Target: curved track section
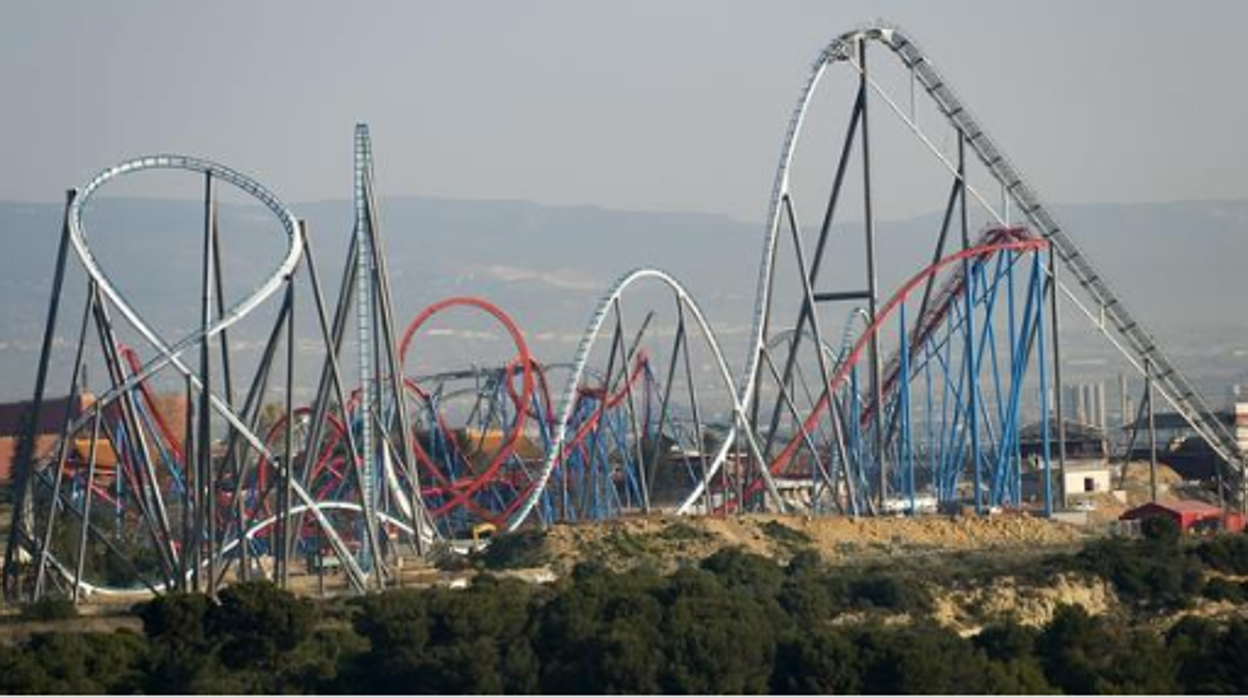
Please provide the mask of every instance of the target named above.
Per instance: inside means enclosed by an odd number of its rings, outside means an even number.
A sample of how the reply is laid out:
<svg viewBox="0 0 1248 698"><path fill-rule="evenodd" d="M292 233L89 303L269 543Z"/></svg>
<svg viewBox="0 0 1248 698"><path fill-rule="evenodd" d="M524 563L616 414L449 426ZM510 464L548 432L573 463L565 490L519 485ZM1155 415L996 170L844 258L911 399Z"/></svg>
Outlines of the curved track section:
<svg viewBox="0 0 1248 698"><path fill-rule="evenodd" d="M896 26L871 26L841 35L820 52L790 119L773 192L763 262L760 271L752 345L746 366L743 396L749 397L758 368L758 350L764 341L763 329L769 301L771 262L782 220L784 201L789 194L790 170L810 101L825 73L835 63L847 63L858 72L866 71L855 59L860 46L868 42L880 43L899 59L939 109L949 124L963 135L968 146L1036 232L1051 242L1054 251L1091 301L1091 307L1079 302L1064 286L1064 291L1142 375L1149 364L1158 390L1223 460L1233 466L1233 480L1242 480L1245 466L1230 430L1217 419L1209 405L1161 349L1159 345L1044 204L1037 193L979 123L965 103L958 98L950 83L909 35ZM1237 497L1238 484L1229 489Z"/></svg>
<svg viewBox="0 0 1248 698"><path fill-rule="evenodd" d="M1243 467L1232 435L1173 364L1075 243L981 126L927 56L902 30L891 26L871 26L843 34L831 42L816 58L790 115L773 186L756 289L756 298L748 349L739 383L739 401L745 405L757 398L769 339L778 244L787 222L792 222L793 166L813 99L829 70L838 63L845 63L861 77L864 97L868 89L880 95L927 147L936 152L930 141L902 113L867 74L863 56L867 43L881 44L897 57L935 104L941 113L1033 228L1052 244L1053 250L1091 301L1091 307L1081 302L1065 285L1062 289L1142 375L1149 364L1163 395L1236 471L1227 480L1240 481ZM938 155L952 174L961 181L963 199L968 190L982 202L983 198L966 184L963 172L947 159ZM1008 222L987 206L1002 226ZM712 469L722 466L722 453ZM766 425L755 424L755 429L764 430Z"/></svg>
<svg viewBox="0 0 1248 698"><path fill-rule="evenodd" d="M422 500L441 532L447 536L469 532L474 521L501 524L532 487L532 476L526 467L525 452L533 441L527 426L531 420L545 422L545 379L518 327L504 311L488 301L470 297L452 297L428 306L407 326L399 347L400 364L404 366L426 327L438 315L459 309L486 315L503 328L515 352L498 370L476 370L417 378L408 376L405 381L417 409L412 419L415 456L423 475ZM462 424L446 414L448 406L462 399L470 403Z"/></svg>
<svg viewBox="0 0 1248 698"><path fill-rule="evenodd" d="M10 542L8 560L30 555L35 593L40 594L52 571L73 569L65 583L74 595L106 586L87 579L94 569L152 590L185 584L189 578L211 590L235 561L222 556L222 547L232 547L231 532L246 528L238 519L278 491L310 512L318 537L341 558L348 574L358 585L365 577L338 527L319 510L317 498L294 476L289 445L282 456L257 426L260 389L268 380L257 374L247 406L215 391L207 369L219 342L226 387L230 386L227 330L285 289L286 299L278 317L292 323L293 278L305 247L296 217L263 185L231 168L192 156L160 155L133 159L103 171L84 186L67 208L65 235L87 275L88 296L81 325L78 353L69 392L75 400L86 393L82 381L86 336L92 323L99 338L99 358L108 369L109 387L67 423L53 457L33 466L25 478L14 523L22 531ZM205 178L203 311L198 328L173 341L159 335L124 296L92 252L87 218L93 198L111 182L134 173L159 170L189 173ZM216 185L222 181L255 199L273 216L287 243L282 256L257 286L228 308L224 305L220 252L217 246ZM170 424L157 406L149 381L170 366L187 388L187 414L195 413L197 424ZM114 309L151 348L147 359L120 342L111 317ZM227 426L232 454L225 465L210 454L215 422ZM267 469L270 478L265 493L255 489ZM193 349L201 356L194 364L186 356ZM6 569L6 582L15 574L11 566ZM174 434L184 426L183 438Z"/></svg>
<svg viewBox="0 0 1248 698"><path fill-rule="evenodd" d="M219 333L248 314L279 289L284 279L292 273L298 264L302 249L297 220L292 212L273 194L258 182L228 167L199 158L179 155L156 155L129 160L103 171L87 183L70 206L68 217L71 238L75 251L88 274L102 292L114 303L116 308L145 338L162 351L164 360L171 361L178 348L190 345ZM111 282L92 254L87 240L84 217L93 196L107 183L128 175L150 170L177 170L206 175L232 185L256 199L278 220L287 238L287 249L278 266L249 294L227 310L209 328L194 333L168 347L144 321Z"/></svg>
<svg viewBox="0 0 1248 698"><path fill-rule="evenodd" d="M916 513L940 502L1052 510L1046 345L1045 308L1063 290L1137 369L1148 367L1159 391L1232 467L1223 480L1238 495L1244 471L1234 440L967 109L924 53L898 28L875 25L839 36L816 57L790 114L769 204L746 354L736 381L704 312L676 278L653 267L624 273L601 297L583 332L556 403L548 385L556 366L533 357L519 328L503 310L485 300L457 296L427 307L398 337L372 189L371 142L365 125L356 127L355 229L333 322L327 319L309 241L294 216L265 186L228 167L190 156L158 155L126 161L95 176L67 207L56 289L64 276L65 251L72 248L89 282L69 395L84 395L82 350L97 333L109 386L81 413L67 419L56 452L23 472L5 570L8 590L24 554L36 597L54 579L74 593L123 593L126 587L214 589L232 567L242 579L254 571L285 582L297 556L337 558L357 591L392 580L403 539L420 555L437 540L455 546L485 523L511 531L529 523L594 520L670 508L680 513L794 509L817 513ZM203 310L184 337L163 337L135 309L91 251L88 221L91 201L108 184L133 173L157 170L191 173L205 179ZM866 104L874 93L954 177L938 242L929 262L878 305ZM837 63L854 70L860 84L817 246L809 259L795 206L794 166L816 93ZM226 183L258 201L276 222L286 249L257 286L225 308L216 242L216 182ZM858 142L862 153L868 289L819 293L815 287L847 163ZM419 357L433 319L450 310L482 314L502 328L511 345L483 367L409 373L406 363ZM867 45L882 45L900 62L959 139L956 163L940 151L867 72ZM325 356L315 402L294 406L294 275L308 269ZM228 330L285 294L245 400L237 402L228 372ZM620 304L638 284L655 284L674 301L675 334L651 331L657 307L627 333ZM797 323L779 321L778 258L789 233L802 290ZM151 380L163 372L185 386L188 414L184 426L163 413ZM997 212L968 182L965 152L971 152L1002 192L1005 212ZM694 342L707 359L697 367L724 396L718 422L700 406L699 379L689 352ZM839 349L822 332L819 303L862 301L845 313ZM344 336L353 307L358 331L358 384L342 372ZM967 198L972 195L995 220L977 237L968 232ZM274 373L285 378L285 403L276 414L261 415ZM112 310L124 318L145 347L128 348L113 333ZM36 392L41 399L59 297L54 297ZM1068 269L1088 303L1059 283L1055 256ZM944 242L960 206L961 249L950 252ZM1024 436L1026 419L1038 424L1039 439ZM1027 227L1009 224L1010 202Z"/></svg>
<svg viewBox="0 0 1248 698"><path fill-rule="evenodd" d="M533 512L542 492L548 487L553 473L568 457L567 446L571 438L578 392L582 385L591 353L602 334L609 315L629 288L643 281L650 280L666 286L675 296L677 303L686 311L704 340L711 355L718 379L731 395L735 390L730 371L714 333L697 303L674 277L658 269L644 268L631 271L619 278L601 298L581 338L572 364L573 370L560 395L556 415L553 441L538 472L535 489L510 519L507 529L514 530L523 524ZM704 485L715 474L704 472L696 489L685 500L697 500L703 497ZM741 401L734 399L731 409L738 424L747 420ZM784 509L769 474L763 474L763 482L777 503L777 508ZM732 444L731 440L725 439L716 460L721 462ZM745 429L746 440L757 454L757 444Z"/></svg>

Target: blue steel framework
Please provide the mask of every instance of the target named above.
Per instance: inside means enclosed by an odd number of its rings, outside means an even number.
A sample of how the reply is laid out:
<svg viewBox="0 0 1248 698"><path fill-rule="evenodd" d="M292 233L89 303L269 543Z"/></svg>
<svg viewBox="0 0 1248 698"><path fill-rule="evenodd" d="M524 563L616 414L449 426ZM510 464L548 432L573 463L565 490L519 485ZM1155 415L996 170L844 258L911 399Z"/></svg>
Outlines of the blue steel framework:
<svg viewBox="0 0 1248 698"><path fill-rule="evenodd" d="M68 421L53 456L36 461L26 438L20 463L13 531L6 553L5 584L10 594L39 596L55 585L73 594L187 588L210 591L228 580L261 573L286 584L301 557L337 558L354 590L391 583L404 544L419 557L433 544L454 544L485 521L500 527L605 519L662 509L707 513L760 510L824 513L919 513L931 503L1054 510L1049 429L1051 383L1060 388L1058 296L1057 260L1068 266L1130 362L1152 366L1157 389L1218 449L1226 448L1199 399L1056 223L913 42L894 28L876 27L843 35L820 54L792 116L778 171L760 271L753 330L741 380L733 381L714 333L698 305L675 278L653 268L631 271L611 287L592 316L558 396L548 387L555 368L528 354L521 332L502 310L481 299L448 299L423 311L398 340L372 186L371 148L366 127L356 129L355 228L332 322L325 307L307 233L272 193L231 169L193 158L166 156L136 160L104 172L68 204L34 402L37 412L43 398L68 249L75 249L89 284L68 390L77 397L89 331L95 331L111 385L88 410ZM152 332L96 265L83 233L81 201L114 177L145 169L184 169L206 177L202 309L198 330L172 343ZM947 167L953 179L930 263L885 300L878 287L868 109L877 98ZM858 87L812 255L798 222L790 171L809 103L827 68L845 62L857 72ZM274 214L290 245L278 269L242 302L224 308L214 186L222 180L256 197ZM517 352L504 366L413 377L405 369L409 347L431 316L452 307L490 314L509 331ZM833 223L854 153L861 167L865 288L819 291ZM870 42L887 46L929 96L957 137L956 157L944 156L866 70ZM297 270L309 276L324 352L316 399L296 409L293 321ZM277 318L242 403L236 401L227 329L267 300L281 299ZM167 368L183 378L190 410L181 437L156 408L148 380ZM622 305L637 284L655 284L672 294L671 333L652 330L660 309L648 309L640 324L626 323ZM776 264L786 232L800 284L797 317L786 327L773 307ZM996 211L968 181L967 151L983 164L1007 205ZM278 373L285 382L285 415L264 434L259 427L264 396ZM340 362L351 308L356 308L358 375L350 390ZM1042 455L1030 464L1021 457L1020 428L1028 418L1041 421ZM730 397L726 424L708 425L707 378ZM117 342L112 314L118 312L151 347L144 353ZM966 207L972 198L998 221L972 240ZM825 341L825 322L846 317L840 348ZM1041 483L1039 498L1026 502L1022 480L1030 475ZM1222 474L1234 494L1242 481L1234 468ZM709 354L709 363L694 366L693 343ZM1010 201L1028 225L1009 225ZM198 369L182 356L198 348Z"/></svg>

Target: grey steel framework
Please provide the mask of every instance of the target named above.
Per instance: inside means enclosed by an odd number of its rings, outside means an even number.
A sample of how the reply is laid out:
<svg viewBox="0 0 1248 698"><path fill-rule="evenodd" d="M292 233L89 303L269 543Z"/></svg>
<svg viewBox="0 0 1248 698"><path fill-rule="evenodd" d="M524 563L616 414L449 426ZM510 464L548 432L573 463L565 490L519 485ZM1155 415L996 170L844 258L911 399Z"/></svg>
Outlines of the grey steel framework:
<svg viewBox="0 0 1248 698"><path fill-rule="evenodd" d="M1064 468L1064 415L1049 386L1062 387L1059 289L1231 466L1219 475L1219 494L1242 503L1243 463L1231 435L1131 314L918 47L898 28L873 26L839 36L818 55L791 115L771 198L749 340L738 381L702 308L674 276L650 267L622 275L599 300L569 364L543 362L531 353L520 329L498 305L476 297L450 297L426 308L398 333L373 183L372 152L367 126L355 128L354 227L332 315L322 293L308 230L275 196L252 179L221 165L186 156L141 157L105 171L68 199L29 426L19 452L14 519L5 559L5 589L12 596L39 596L56 586L74 595L191 588L212 593L221 584L258 575L289 585L292 576L341 565L348 588L358 592L398 582L403 557L463 547L481 531L644 514L660 509L706 514L759 510L816 514L922 513L938 505L971 504L979 511L1011 506L1049 515L1065 498L1053 489L1052 461ZM201 303L193 332L171 339L157 333L118 290L91 253L85 207L102 185L145 169L189 172L204 179ZM874 204L889 181L873 179L872 126L880 109L895 116L950 176L943 217L922 265L897 288L881 289ZM48 390L51 352L71 248L86 274L87 290L68 387L72 403L82 397L88 349L107 367L109 387L65 423L53 452L34 459L34 428ZM830 67L852 68L856 88L817 230L803 232L793 165L814 96ZM253 196L271 214L287 245L277 265L245 298L226 308L216 200L220 182ZM504 329L516 353L495 366L443 367L417 375L405 367L431 329L454 312L482 313ZM850 178L862 188L862 285L829 290L827 266ZM305 282L315 315L319 372L311 404L296 406L295 309L297 281ZM244 377L232 357L229 329L267 303L278 307L256 371ZM913 79L909 115L867 69L869 46L887 47ZM915 86L920 86L957 140L953 154L942 153L914 117ZM158 374L181 381L188 409L185 425L169 425L156 407L151 382ZM638 323L622 309L643 286L658 287L672 304L641 307ZM971 181L976 160L1002 194L999 209ZM262 406L281 379L282 413L262 428ZM1023 455L1023 422L1039 419L1041 450ZM726 394L723 425L710 423L709 392ZM117 339L123 321L147 346L129 348ZM992 219L985 229L971 231L972 203ZM776 282L798 287L787 307ZM568 373L560 391L549 386L559 371ZM796 277L783 277L782 250ZM1025 479L1038 484L1041 494L1026 493ZM355 343L345 341L354 319Z"/></svg>
<svg viewBox="0 0 1248 698"><path fill-rule="evenodd" d="M332 328L328 319L306 228L267 188L230 168L198 158L170 155L139 158L106 170L68 200L34 402L15 484L15 512L5 559L5 584L8 594L41 596L53 584L74 596L179 588L214 592L221 583L261 575L286 583L299 557L336 559L353 589L387 585L404 539L414 555L422 555L436 531L424 522L399 380L386 268L372 194L371 156L366 126L356 136L356 224ZM86 211L95 193L110 181L139 171L185 171L204 177L201 309L198 330L171 340L158 334L118 289L94 257L87 237ZM86 273L87 292L68 389L74 405L86 398L83 373L93 350L107 369L109 386L77 415L69 414L52 458L32 459L34 429L46 389L51 347L71 246ZM225 182L260 202L274 217L287 245L275 269L239 301L226 308L217 204L217 182ZM297 380L294 347L296 278L306 277L323 343L320 386L312 410L296 410L292 398ZM268 302L280 304L256 370L249 376L240 375L227 330ZM337 361L354 292L367 297L358 319L363 341L358 394L350 394ZM157 408L151 380L172 369L186 386L187 420L182 434ZM277 423L261 428L262 408L281 368L285 406ZM119 339L116 313L148 346L126 347ZM333 452L335 477L356 486L325 490L326 452ZM356 443L359 431L367 433L368 452ZM85 439L89 453L84 457L75 447ZM331 435L320 428L329 422L339 426ZM92 349L88 332L94 328L98 341ZM246 398L238 402L237 387L246 387ZM386 372L371 372L384 360Z"/></svg>
<svg viewBox="0 0 1248 698"><path fill-rule="evenodd" d="M797 321L798 337L806 323L814 322L812 308L818 302L865 299L872 317L877 299L872 242L871 180L866 111L869 94L878 97L944 165L956 179L937 248L942 250L950 216L957 203L966 246L965 202L969 193L1003 226L1007 226L1011 201L1034 230L1051 244L1052 253L1065 265L1092 303L1086 304L1058 279L1056 267L1049 265L1056 378L1060 387L1060 363L1057 359L1059 330L1055 290L1059 287L1143 376L1148 362L1155 388L1230 467L1222 477L1227 486L1224 496L1242 502L1244 463L1230 431L1215 418L1209 406L1175 366L1044 205L1036 193L981 126L928 57L901 29L891 26L871 26L844 34L830 43L817 58L790 118L773 190L758 283L750 348L739 384L743 403L754 401L768 358L767 343L772 322L772 302L777 244L784 226L797 230L792 211L791 167L812 98L830 66L843 62L858 73L860 80L854 111L814 258L803 284L814 285L856 127L861 133L869 289L844 293L810 294ZM956 162L942 155L923 131L872 78L867 69L866 52L869 43L880 43L898 57L960 137ZM999 213L964 178L963 146L968 146L1003 192L1005 210ZM871 391L879 404L879 351L873 339L871 347ZM758 422L760 435L768 442L775 423ZM728 452L727 443L712 465L712 475ZM689 510L697 500L695 492L681 509ZM1057 429L1065 429L1058 400ZM887 488L882 474L878 495L884 498ZM1065 438L1058 436L1059 449L1064 449ZM880 473L884 473L883 455L879 456ZM885 452L877 440L877 455ZM888 434L877 425L875 434Z"/></svg>

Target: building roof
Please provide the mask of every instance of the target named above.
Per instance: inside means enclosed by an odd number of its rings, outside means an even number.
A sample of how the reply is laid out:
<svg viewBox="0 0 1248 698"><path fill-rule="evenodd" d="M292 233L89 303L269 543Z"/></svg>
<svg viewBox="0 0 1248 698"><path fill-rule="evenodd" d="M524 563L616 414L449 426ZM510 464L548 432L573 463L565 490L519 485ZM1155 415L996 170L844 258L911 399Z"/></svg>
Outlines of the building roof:
<svg viewBox="0 0 1248 698"><path fill-rule="evenodd" d="M1191 428L1185 417L1179 413L1171 412L1159 412L1154 415L1154 423L1157 430L1177 431L1190 430ZM1216 411L1211 414L1215 419L1225 425L1230 426L1234 424L1234 414L1229 411ZM1121 428L1128 431L1135 429L1146 432L1148 428L1148 420L1146 415L1133 422L1125 425Z"/></svg>
<svg viewBox="0 0 1248 698"><path fill-rule="evenodd" d="M1158 506L1172 510L1181 513L1187 513L1204 514L1211 513L1216 515L1220 515L1222 511L1219 507L1197 500L1184 499L1186 500L1173 500L1158 502Z"/></svg>
<svg viewBox="0 0 1248 698"><path fill-rule="evenodd" d="M1065 418L1065 438L1068 443L1077 442L1102 442L1105 438L1105 433L1097 427ZM1036 443L1041 440L1042 432L1041 422L1035 422L1022 427L1019 434L1019 440L1023 443ZM1049 437L1050 441L1056 441L1058 437L1057 420L1050 419L1048 425Z"/></svg>
<svg viewBox="0 0 1248 698"><path fill-rule="evenodd" d="M1214 505L1197 500L1185 499L1183 500L1165 500L1154 503L1150 502L1130 510L1124 516L1150 509L1162 509L1178 514L1186 514L1202 516L1222 516L1222 509Z"/></svg>
<svg viewBox="0 0 1248 698"><path fill-rule="evenodd" d="M59 434L64 427L67 413L72 403L69 397L44 400L40 410L39 420L36 431L37 434ZM29 400L21 402L0 404L0 437L21 437L24 418L32 404ZM76 417L95 399L89 394L79 396L78 406L72 410L71 417Z"/></svg>
<svg viewBox="0 0 1248 698"><path fill-rule="evenodd" d="M1067 474L1074 473L1085 474L1089 472L1098 471L1107 471L1111 470L1111 464L1104 458L1068 458L1065 466Z"/></svg>

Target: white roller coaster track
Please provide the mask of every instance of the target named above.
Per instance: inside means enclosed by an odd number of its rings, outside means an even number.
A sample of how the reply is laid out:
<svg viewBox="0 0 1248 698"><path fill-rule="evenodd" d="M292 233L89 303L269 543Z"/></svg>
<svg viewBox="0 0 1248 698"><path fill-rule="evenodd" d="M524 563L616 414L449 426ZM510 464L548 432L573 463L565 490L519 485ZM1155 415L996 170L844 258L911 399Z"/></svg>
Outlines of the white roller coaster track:
<svg viewBox="0 0 1248 698"><path fill-rule="evenodd" d="M857 71L863 71L854 58L860 42L877 41L891 50L913 74L953 128L961 132L974 153L1034 228L1052 243L1055 252L1093 302L1093 311L1063 284L1061 289L1142 375L1146 359L1153 367L1157 390L1242 478L1244 465L1232 434L1213 414L1206 402L1158 347L1154 339L1131 314L1088 259L980 125L920 48L897 26L873 26L843 34L828 45L816 58L790 117L772 193L759 270L749 349L739 384L738 404L749 404L755 392L761 358L767 339L764 335L770 304L773 263L782 222L784 200L790 196L790 170L810 104L828 68L839 62L847 62ZM956 167L943 156L912 120L907 117L873 80L867 79L870 86L956 177ZM707 480L715 476L735 435L731 432L708 470ZM1003 226L1009 223L973 187L964 182L966 187ZM701 492L695 492L677 510L683 514L693 506Z"/></svg>
<svg viewBox="0 0 1248 698"><path fill-rule="evenodd" d="M149 588L124 588L95 584L85 581L80 581L78 587L84 595L109 597L159 594L168 590L168 585L164 583L153 585ZM298 516L315 509L315 515L321 516L328 511L347 511L363 515L363 509L358 503L338 501L326 501L311 505L303 504L291 508L290 516ZM219 552L219 558L223 559L244 541L253 541L257 534L271 527L277 521L277 515L272 515L251 525L242 535L224 543ZM411 535L415 532L410 524L401 519L380 511L374 514L381 523L388 524L407 535ZM55 559L49 556L49 564L69 585L74 582L74 572ZM470 547L461 545L455 548L457 552L466 553L470 551ZM189 569L183 577L187 581L191 580L192 573ZM205 559L200 565L201 571L207 568L208 563ZM433 541L427 534L423 534L427 542Z"/></svg>
<svg viewBox="0 0 1248 698"><path fill-rule="evenodd" d="M256 181L228 167L195 157L178 155L155 155L130 160L103 171L89 182L70 206L68 220L71 243L90 278L141 336L156 350L158 356L124 382L102 394L65 432L71 435L88 422L96 410L100 410L165 366L172 365L199 391L208 390L201 379L180 357L183 352L217 335L253 311L288 281L298 265L302 252L302 243L297 219L277 197ZM288 247L277 267L249 294L229 308L211 325L193 332L170 346L147 325L102 269L91 252L85 233L84 214L94 194L109 181L145 170L179 170L200 173L227 182L257 199L276 217L287 239ZM292 492L310 510L354 581L361 583L366 576L312 496L292 477ZM253 448L271 463L280 463L261 438L255 434L223 399L209 390L208 397L213 408ZM288 464L282 463L278 474L284 478L289 476Z"/></svg>
<svg viewBox="0 0 1248 698"><path fill-rule="evenodd" d="M690 313L713 357L719 378L730 396L736 393L731 374L717 339L696 302L676 279L666 272L650 268L632 270L619 278L601 299L578 346L573 363L573 370L566 383L560 398L554 439L549 448L530 494L508 522L507 530L514 530L523 524L533 510L561 457L567 440L569 426L576 404L576 391L584 376L591 352L612 307L629 287L642 280L654 280L668 287L675 295L677 299ZM783 510L785 506L769 473L764 470L761 474L768 492L779 509ZM743 402L733 399L734 424L739 425L747 422ZM756 458L761 458L761 452L752 432L745 429L744 434L747 445ZM716 456L715 462L720 463L736 438L724 442ZM700 484L696 491L699 497L703 488Z"/></svg>

